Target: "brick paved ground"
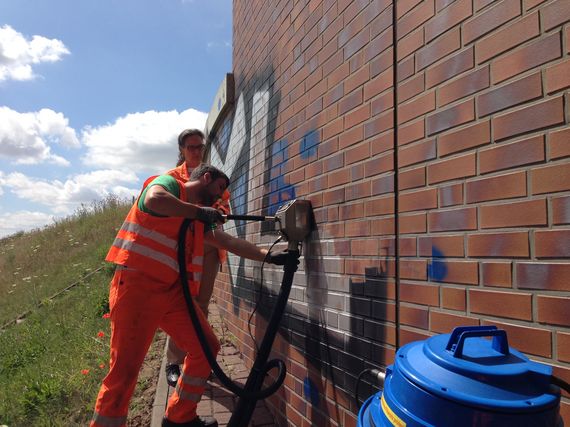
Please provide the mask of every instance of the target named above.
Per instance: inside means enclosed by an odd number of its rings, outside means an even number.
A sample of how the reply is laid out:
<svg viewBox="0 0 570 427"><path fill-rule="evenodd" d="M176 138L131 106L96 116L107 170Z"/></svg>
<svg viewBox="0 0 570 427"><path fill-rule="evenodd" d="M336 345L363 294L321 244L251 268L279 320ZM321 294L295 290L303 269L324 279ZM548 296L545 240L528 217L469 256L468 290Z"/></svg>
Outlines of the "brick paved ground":
<svg viewBox="0 0 570 427"><path fill-rule="evenodd" d="M217 306L213 302L210 306L210 321L222 343L222 348L218 356L217 360L228 376L238 383L243 385L249 374L249 370L245 366L237 349L231 342L221 320ZM211 416L217 419L220 427L226 426L232 414L234 406L237 402L237 397L225 389L216 378L209 381L205 392L201 401L198 405L198 416ZM152 427L159 427L168 396L173 390L166 383L164 372L165 361L163 361L154 404ZM262 400L257 405L250 423L251 427L276 427L273 417Z"/></svg>

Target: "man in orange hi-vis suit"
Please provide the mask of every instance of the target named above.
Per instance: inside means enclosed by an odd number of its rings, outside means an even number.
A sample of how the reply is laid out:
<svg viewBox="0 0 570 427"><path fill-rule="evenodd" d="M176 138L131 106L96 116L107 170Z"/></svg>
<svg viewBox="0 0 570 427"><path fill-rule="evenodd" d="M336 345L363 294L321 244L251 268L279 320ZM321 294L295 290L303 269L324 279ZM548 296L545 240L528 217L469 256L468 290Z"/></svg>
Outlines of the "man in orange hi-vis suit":
<svg viewBox="0 0 570 427"><path fill-rule="evenodd" d="M191 172L202 163L205 149L205 136L203 132L197 129L185 129L178 135L178 155L177 166L165 173L183 182L189 181ZM203 313L208 317L208 308L217 274L221 263L226 260L226 252L207 245L204 252L204 268L196 301ZM184 362L185 352L177 346L174 340L169 336L166 355L167 361L165 369L167 382L170 386L175 387L180 375L180 365ZM215 201L212 206L224 214L230 214L229 202L230 194L227 188L220 198Z"/></svg>
<svg viewBox="0 0 570 427"><path fill-rule="evenodd" d="M209 207L226 189L230 181L225 174L212 166L202 165L195 169L187 182L178 181L170 175L162 175L146 182L142 192L128 214L106 258L118 266L112 281L109 298L111 321L111 356L109 373L104 379L98 395L90 427L121 427L126 425L129 402L135 387L139 371L157 328L161 328L173 338L186 354L181 375L174 392L169 400L162 426L167 427L217 427L217 422L213 418L202 419L197 416L196 410L211 370L199 343L187 310L180 281L177 257L178 233L184 218L196 219L188 231L186 251L187 256L186 265L190 273L188 285L193 296L197 295L202 269L204 243L224 249L249 259L284 265L289 255L286 251L269 252L245 240L236 238L216 228L216 224L224 221L218 210ZM214 355L219 351L220 345L202 311L196 309L201 324Z"/></svg>

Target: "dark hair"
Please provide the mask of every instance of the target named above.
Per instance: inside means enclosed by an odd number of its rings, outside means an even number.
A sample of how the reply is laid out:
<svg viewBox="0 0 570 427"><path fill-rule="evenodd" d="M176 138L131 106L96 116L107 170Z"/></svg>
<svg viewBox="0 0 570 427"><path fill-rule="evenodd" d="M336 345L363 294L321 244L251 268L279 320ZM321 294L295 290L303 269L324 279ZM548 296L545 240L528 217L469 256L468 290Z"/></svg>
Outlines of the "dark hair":
<svg viewBox="0 0 570 427"><path fill-rule="evenodd" d="M226 187L229 187L230 181L227 175L219 169L213 166L203 163L202 163L193 170L190 176L190 181L195 181L200 179L204 174L209 173L214 181L219 178L223 178L226 182Z"/></svg>
<svg viewBox="0 0 570 427"><path fill-rule="evenodd" d="M204 140L205 136L203 132L198 129L185 129L179 134L178 139L178 145L179 149L178 160L176 166L180 166L185 160L182 150L184 146L186 138L197 135L201 137L202 140Z"/></svg>

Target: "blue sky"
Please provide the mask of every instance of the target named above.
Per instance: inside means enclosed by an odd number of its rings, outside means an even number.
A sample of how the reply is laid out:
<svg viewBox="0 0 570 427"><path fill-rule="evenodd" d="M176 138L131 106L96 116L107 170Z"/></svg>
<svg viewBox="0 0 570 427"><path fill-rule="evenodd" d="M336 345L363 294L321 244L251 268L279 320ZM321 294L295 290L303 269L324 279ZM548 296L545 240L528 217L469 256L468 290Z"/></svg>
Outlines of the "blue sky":
<svg viewBox="0 0 570 427"><path fill-rule="evenodd" d="M186 127L203 127L218 87L226 72L231 72L232 0L1 0L0 5L0 237L52 223L53 219L71 214L81 203L88 204L111 193L126 197L137 193L146 177L173 167L177 157L176 136Z"/></svg>

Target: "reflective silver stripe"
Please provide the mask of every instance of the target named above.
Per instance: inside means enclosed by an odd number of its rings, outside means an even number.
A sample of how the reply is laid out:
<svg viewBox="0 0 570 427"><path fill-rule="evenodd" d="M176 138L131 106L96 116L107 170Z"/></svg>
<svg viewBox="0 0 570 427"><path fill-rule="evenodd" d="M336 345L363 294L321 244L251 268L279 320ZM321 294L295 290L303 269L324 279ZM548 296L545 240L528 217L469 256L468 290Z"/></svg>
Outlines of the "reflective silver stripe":
<svg viewBox="0 0 570 427"><path fill-rule="evenodd" d="M178 264L176 260L161 252L152 249L140 244L136 243L132 241L119 238L116 238L113 244L116 248L127 250L138 253L142 255L152 259L165 265L177 272L179 272Z"/></svg>
<svg viewBox="0 0 570 427"><path fill-rule="evenodd" d="M95 412L93 415L92 421L102 426L109 427L119 427L125 425L127 420L127 416L121 416L115 417L103 416Z"/></svg>
<svg viewBox="0 0 570 427"><path fill-rule="evenodd" d="M203 265L204 256L193 256L192 259L192 264L201 265Z"/></svg>
<svg viewBox="0 0 570 427"><path fill-rule="evenodd" d="M184 374L184 371L181 376L181 379L183 383L189 386L201 387L205 387L205 386L207 382L207 378L203 378L190 376Z"/></svg>
<svg viewBox="0 0 570 427"><path fill-rule="evenodd" d="M187 400L192 401L197 403L201 400L202 394L203 393L196 393L184 391L180 387L178 383L175 389L175 390L179 397L183 400Z"/></svg>
<svg viewBox="0 0 570 427"><path fill-rule="evenodd" d="M200 282L202 279L202 273L200 272L194 272L193 275L193 280L197 282Z"/></svg>
<svg viewBox="0 0 570 427"><path fill-rule="evenodd" d="M177 241L168 237L165 235L154 230L151 230L140 225L135 223L125 221L122 226L121 230L135 233L155 241L161 244L170 248L175 249L177 245Z"/></svg>

